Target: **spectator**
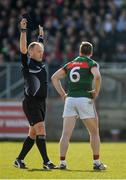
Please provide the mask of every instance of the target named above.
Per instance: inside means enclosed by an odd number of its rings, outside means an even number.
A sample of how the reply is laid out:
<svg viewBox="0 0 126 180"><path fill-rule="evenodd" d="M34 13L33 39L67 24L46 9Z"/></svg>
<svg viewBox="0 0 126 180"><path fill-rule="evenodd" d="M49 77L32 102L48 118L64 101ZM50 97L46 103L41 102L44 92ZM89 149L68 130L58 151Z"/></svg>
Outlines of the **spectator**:
<svg viewBox="0 0 126 180"><path fill-rule="evenodd" d="M39 23L43 25L45 29L45 42L49 41L48 42L48 47L46 48L45 57L49 57L50 61L54 61L55 56L58 65L63 64L63 59L65 56L65 60L69 61L77 54L78 44L83 40L89 41L95 45L96 42L98 48L94 50L94 56L96 60L101 61L110 61L110 57L108 60L108 53L111 57L111 52L116 55L118 47L118 43L122 43L125 44L124 40L126 39L126 33L124 33L126 28L126 16L125 1L121 0L101 0L97 1L93 0L78 0L72 1L54 0L40 1L42 0L34 1L23 1L19 0L15 1L11 0L0 1L0 42L1 40L0 48L4 61L9 61L13 62L13 56L15 61L17 61L17 55L19 51L18 39L19 35L17 27L18 22L17 17L27 11L30 15L33 23L30 25L30 29L28 41L30 40L34 40L37 32L35 31L36 27ZM119 62L118 56L111 61ZM126 51L126 49L124 49L124 54ZM53 56L49 54L54 53Z"/></svg>

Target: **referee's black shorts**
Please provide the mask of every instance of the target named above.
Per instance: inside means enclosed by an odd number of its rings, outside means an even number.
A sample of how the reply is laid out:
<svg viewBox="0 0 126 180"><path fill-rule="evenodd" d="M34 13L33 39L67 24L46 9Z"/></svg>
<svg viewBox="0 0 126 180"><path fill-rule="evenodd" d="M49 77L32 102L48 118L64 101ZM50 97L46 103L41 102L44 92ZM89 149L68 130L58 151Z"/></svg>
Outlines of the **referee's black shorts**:
<svg viewBox="0 0 126 180"><path fill-rule="evenodd" d="M30 98L25 98L23 101L23 109L26 116L29 122L30 126L34 126L35 124L39 122L44 121L45 117L46 107L46 99L38 100L40 99Z"/></svg>

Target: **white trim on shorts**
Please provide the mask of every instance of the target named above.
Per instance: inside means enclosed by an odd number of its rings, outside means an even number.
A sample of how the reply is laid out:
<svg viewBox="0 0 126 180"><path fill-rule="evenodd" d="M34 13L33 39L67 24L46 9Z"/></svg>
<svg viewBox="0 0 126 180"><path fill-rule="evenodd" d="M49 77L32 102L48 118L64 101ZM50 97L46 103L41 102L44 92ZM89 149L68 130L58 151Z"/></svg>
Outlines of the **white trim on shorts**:
<svg viewBox="0 0 126 180"><path fill-rule="evenodd" d="M68 117L79 116L80 119L85 119L96 118L97 116L96 117L96 112L94 102L92 99L85 97L67 97L65 101L64 109L63 114L63 118Z"/></svg>

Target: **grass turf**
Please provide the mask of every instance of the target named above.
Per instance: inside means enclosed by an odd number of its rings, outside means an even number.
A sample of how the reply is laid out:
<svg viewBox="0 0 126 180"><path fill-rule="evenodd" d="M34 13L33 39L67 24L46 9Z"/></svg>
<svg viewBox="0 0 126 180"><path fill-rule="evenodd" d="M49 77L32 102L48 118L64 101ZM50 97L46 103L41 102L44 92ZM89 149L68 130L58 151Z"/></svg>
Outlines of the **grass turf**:
<svg viewBox="0 0 126 180"><path fill-rule="evenodd" d="M22 146L22 143L18 142L0 142L0 179L122 179L126 178L126 143L102 143L101 146L101 157L103 162L108 165L108 169L105 171L98 172L92 170L92 155L89 143L71 143L69 147L69 150L67 156L68 166L68 170L54 170L46 171L42 170L42 163L41 158L35 144L32 150L30 151L25 160L28 166L28 170L17 169L12 165ZM58 164L59 162L58 156L59 154L59 148L58 143L47 143L48 153L50 157L50 158L54 163Z"/></svg>

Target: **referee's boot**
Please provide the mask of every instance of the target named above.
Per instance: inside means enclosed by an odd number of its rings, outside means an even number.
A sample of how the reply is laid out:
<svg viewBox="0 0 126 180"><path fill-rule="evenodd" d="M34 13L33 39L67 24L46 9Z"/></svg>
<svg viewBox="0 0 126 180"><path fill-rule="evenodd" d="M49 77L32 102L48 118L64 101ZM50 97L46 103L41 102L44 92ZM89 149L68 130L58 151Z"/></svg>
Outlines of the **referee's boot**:
<svg viewBox="0 0 126 180"><path fill-rule="evenodd" d="M14 166L21 169L27 169L27 167L23 160L21 160L17 158L14 163Z"/></svg>
<svg viewBox="0 0 126 180"><path fill-rule="evenodd" d="M46 162L48 163L43 163L43 169L47 170L54 169L58 169L56 165L55 165L50 161Z"/></svg>
<svg viewBox="0 0 126 180"><path fill-rule="evenodd" d="M107 165L106 165L101 162L100 164L94 164L93 167L94 170L106 170L107 169Z"/></svg>

